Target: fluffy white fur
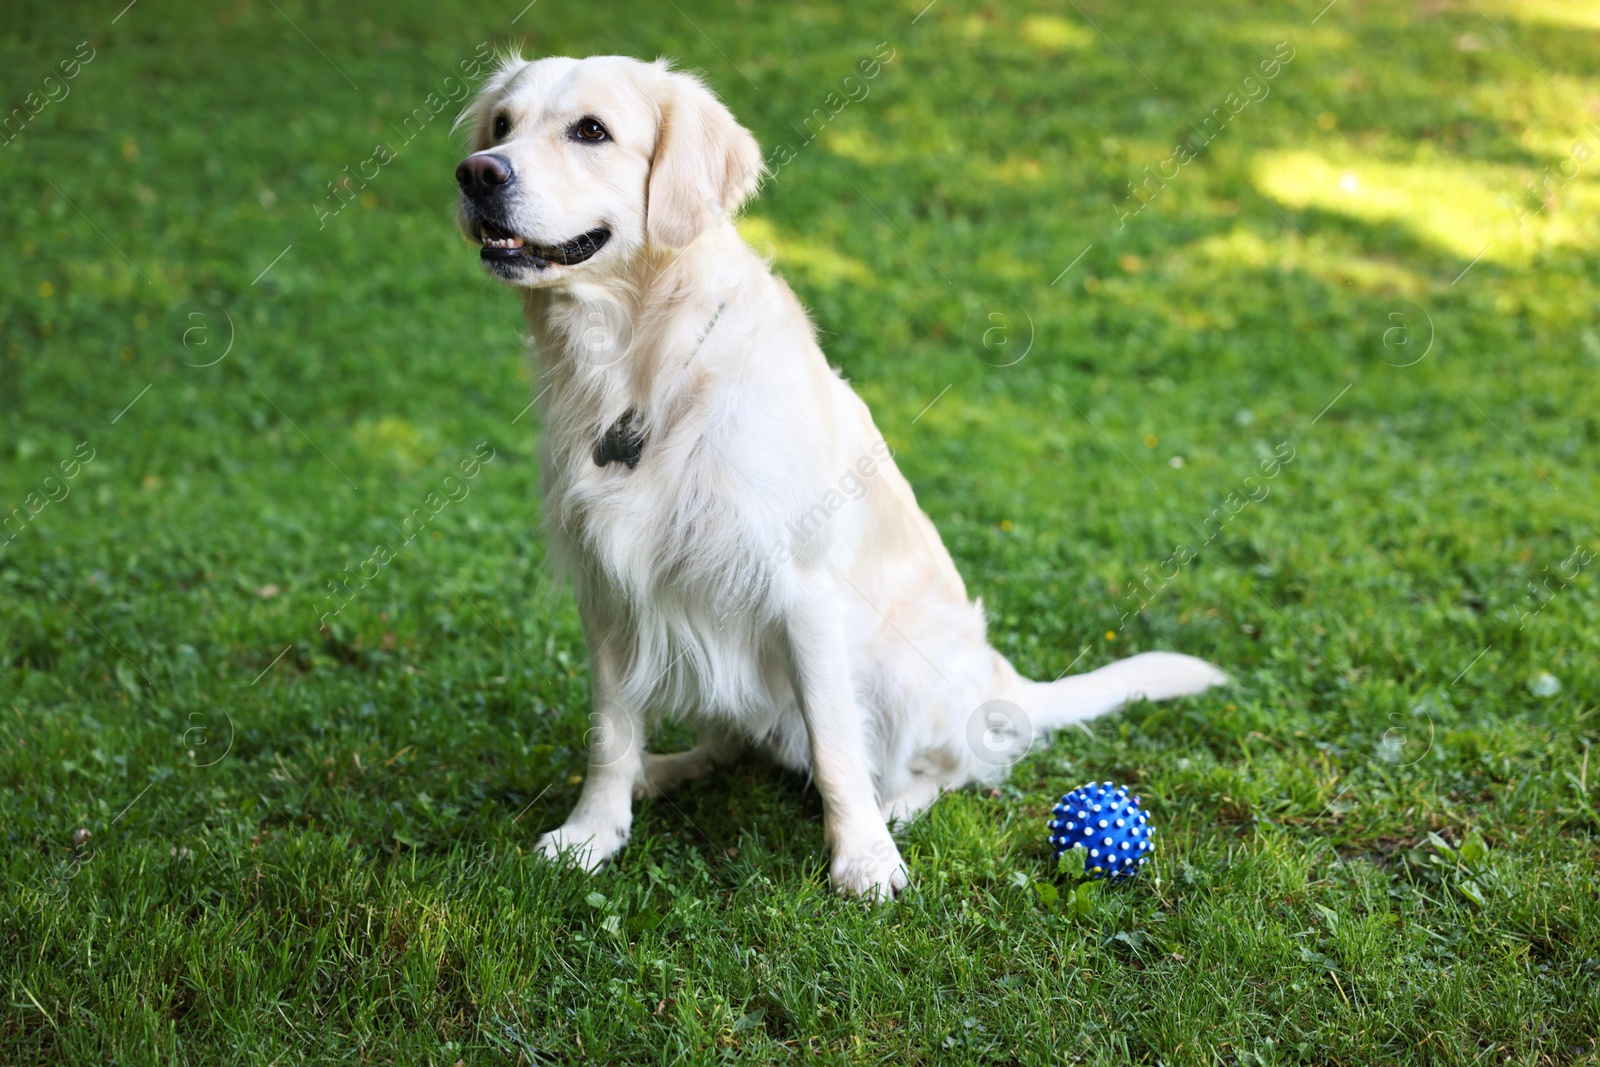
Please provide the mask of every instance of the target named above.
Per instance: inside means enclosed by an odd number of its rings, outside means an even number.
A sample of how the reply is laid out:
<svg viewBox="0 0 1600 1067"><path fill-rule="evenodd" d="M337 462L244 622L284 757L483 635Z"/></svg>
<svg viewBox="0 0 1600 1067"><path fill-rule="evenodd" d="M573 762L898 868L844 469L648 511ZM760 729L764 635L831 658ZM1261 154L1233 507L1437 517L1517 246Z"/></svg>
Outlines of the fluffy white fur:
<svg viewBox="0 0 1600 1067"><path fill-rule="evenodd" d="M594 869L629 839L634 795L655 795L752 747L812 777L823 798L831 880L841 890L884 899L906 885L907 873L889 825L917 814L945 790L1002 777L1007 764L973 741L973 731L1022 752L1035 733L1097 716L1138 697L1158 699L1195 693L1226 679L1216 668L1188 656L1151 652L1052 683L1026 681L986 641L985 618L888 453L865 405L826 361L802 306L728 221L757 186L763 165L756 141L700 82L667 66L619 57L524 59L508 58L463 117L475 154L494 153L515 171L487 209L531 246L554 246L603 226L612 236L594 257L578 264L495 265L492 272L521 289L540 358L544 514L551 551L573 583L592 660L595 729L583 795L566 823L540 840L543 852ZM646 436L638 468L594 462L595 442L629 410ZM646 737L664 715L692 722L702 739L690 753L646 755ZM592 117L608 132L601 144L576 140L573 124ZM462 227L471 237L486 206L463 196Z"/></svg>

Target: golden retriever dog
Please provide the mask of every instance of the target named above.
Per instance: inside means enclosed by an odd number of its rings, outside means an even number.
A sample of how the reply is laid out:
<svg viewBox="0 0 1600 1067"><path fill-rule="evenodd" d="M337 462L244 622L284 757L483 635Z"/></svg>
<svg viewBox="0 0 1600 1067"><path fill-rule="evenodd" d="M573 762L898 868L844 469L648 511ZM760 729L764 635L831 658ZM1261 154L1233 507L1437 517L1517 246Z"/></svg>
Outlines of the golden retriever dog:
<svg viewBox="0 0 1600 1067"><path fill-rule="evenodd" d="M462 116L473 150L459 166L460 225L492 275L519 290L538 352L543 514L552 559L573 584L592 665L593 714L588 773L576 809L538 844L548 857L594 870L629 840L635 796L656 796L753 748L812 779L821 794L832 884L840 891L886 900L909 878L890 825L914 817L946 790L998 779L1040 732L1099 716L1133 699L1189 695L1226 680L1218 669L1190 656L1150 652L1046 684L1025 679L987 643L985 618L893 460L866 406L824 357L804 308L767 262L743 242L730 219L761 183L764 164L756 140L700 81L663 63L609 57L504 60ZM699 742L687 753L645 754L650 729L668 715L693 726Z"/></svg>

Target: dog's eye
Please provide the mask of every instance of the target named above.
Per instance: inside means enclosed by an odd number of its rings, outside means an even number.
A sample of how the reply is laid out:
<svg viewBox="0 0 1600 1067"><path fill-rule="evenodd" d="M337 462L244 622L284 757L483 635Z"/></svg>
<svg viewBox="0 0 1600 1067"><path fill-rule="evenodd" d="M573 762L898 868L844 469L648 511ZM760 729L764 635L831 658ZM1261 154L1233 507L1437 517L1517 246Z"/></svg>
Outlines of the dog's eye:
<svg viewBox="0 0 1600 1067"><path fill-rule="evenodd" d="M502 114L495 117L493 125L493 136L497 141L505 137L509 132L511 124L509 119L506 115Z"/></svg>
<svg viewBox="0 0 1600 1067"><path fill-rule="evenodd" d="M574 123L569 132L571 137L575 140L596 143L610 140L610 134L600 122L592 117L586 117Z"/></svg>

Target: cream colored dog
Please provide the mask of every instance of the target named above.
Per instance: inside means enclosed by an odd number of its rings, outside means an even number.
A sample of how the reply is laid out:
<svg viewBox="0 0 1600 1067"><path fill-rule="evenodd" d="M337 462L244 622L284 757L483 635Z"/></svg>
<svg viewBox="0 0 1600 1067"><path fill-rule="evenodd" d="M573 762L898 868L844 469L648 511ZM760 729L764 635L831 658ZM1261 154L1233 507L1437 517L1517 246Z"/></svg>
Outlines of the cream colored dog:
<svg viewBox="0 0 1600 1067"><path fill-rule="evenodd" d="M593 721L589 773L575 811L539 844L547 855L595 869L628 841L634 796L656 795L754 746L785 766L811 774L822 797L832 882L839 890L887 899L908 881L889 824L915 816L947 789L1000 778L1038 732L1097 716L1134 699L1191 695L1226 678L1191 656L1150 652L1049 684L1025 680L986 642L985 619L891 457L864 404L827 362L796 296L740 238L729 218L758 187L763 161L753 135L694 77L626 57L507 59L463 116L474 150L460 166L461 224L491 273L520 289L539 352L544 514L551 553L572 580L593 665ZM646 736L663 715L693 723L701 740L684 754L645 755Z"/></svg>

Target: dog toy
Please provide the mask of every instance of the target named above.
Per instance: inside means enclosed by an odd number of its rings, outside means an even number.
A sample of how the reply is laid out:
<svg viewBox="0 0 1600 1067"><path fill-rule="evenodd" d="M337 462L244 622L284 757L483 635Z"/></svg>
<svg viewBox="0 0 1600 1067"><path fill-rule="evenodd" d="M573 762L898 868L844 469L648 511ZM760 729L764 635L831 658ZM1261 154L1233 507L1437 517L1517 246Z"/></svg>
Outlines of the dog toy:
<svg viewBox="0 0 1600 1067"><path fill-rule="evenodd" d="M1153 831L1138 796L1129 797L1125 787L1118 787L1109 782L1089 783L1065 795L1053 810L1055 817L1048 822L1049 840L1057 860L1070 849L1080 845L1085 848L1084 875L1090 878L1119 879L1133 875L1146 863L1153 846Z"/></svg>

